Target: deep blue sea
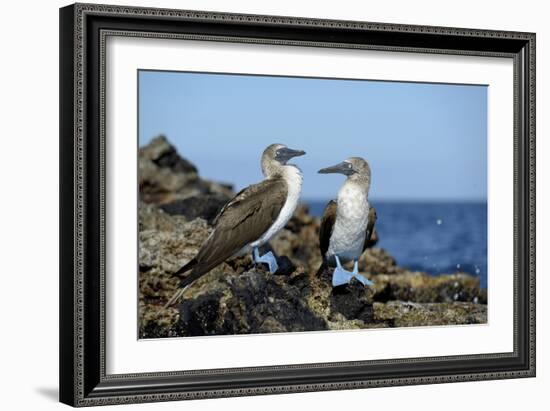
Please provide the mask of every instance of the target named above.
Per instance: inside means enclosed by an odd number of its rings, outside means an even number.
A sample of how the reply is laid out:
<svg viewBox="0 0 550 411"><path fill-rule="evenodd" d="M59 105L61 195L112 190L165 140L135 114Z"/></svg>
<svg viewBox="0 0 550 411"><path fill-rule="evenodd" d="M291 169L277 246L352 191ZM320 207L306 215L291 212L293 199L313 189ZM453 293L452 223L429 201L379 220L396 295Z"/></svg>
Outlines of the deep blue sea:
<svg viewBox="0 0 550 411"><path fill-rule="evenodd" d="M380 240L377 246L386 249L397 261L398 265L414 270L424 271L434 275L458 272L465 272L480 277L481 287L487 287L487 202L474 203L434 202L407 202L371 201L377 212L376 226ZM320 217L327 202L311 201L306 203L310 206L310 213Z"/></svg>

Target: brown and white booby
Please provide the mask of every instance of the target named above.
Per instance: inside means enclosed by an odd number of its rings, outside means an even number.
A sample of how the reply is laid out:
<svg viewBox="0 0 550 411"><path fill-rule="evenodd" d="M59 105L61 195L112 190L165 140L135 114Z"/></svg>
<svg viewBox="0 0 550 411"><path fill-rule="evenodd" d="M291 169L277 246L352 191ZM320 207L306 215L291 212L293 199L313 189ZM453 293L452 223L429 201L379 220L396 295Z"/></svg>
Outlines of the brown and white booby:
<svg viewBox="0 0 550 411"><path fill-rule="evenodd" d="M337 173L346 175L347 179L339 191L337 201L331 200L327 205L322 216L319 236L320 248L324 263L330 266L336 265L331 282L334 287L348 283L354 277L364 285L372 285L373 283L358 273L358 259L366 248L372 235L376 218L375 209L369 205L368 196L371 179L371 172L368 162L358 157L352 157L336 165L318 170L320 174ZM342 264L354 260L354 267L352 272L344 270Z"/></svg>
<svg viewBox="0 0 550 411"><path fill-rule="evenodd" d="M180 281L180 288L165 306L170 306L179 299L187 286L229 258L252 252L255 263L266 263L271 273L277 272L278 267L277 262L271 251L260 257L258 248L267 242L288 223L298 205L302 183L302 173L297 166L287 163L291 158L304 155L304 151L291 149L282 144L272 144L265 149L261 158L261 169L265 178L262 182L249 186L241 191L221 209L214 221L214 229L204 243L196 256L174 274L180 276L190 270L192 271Z"/></svg>

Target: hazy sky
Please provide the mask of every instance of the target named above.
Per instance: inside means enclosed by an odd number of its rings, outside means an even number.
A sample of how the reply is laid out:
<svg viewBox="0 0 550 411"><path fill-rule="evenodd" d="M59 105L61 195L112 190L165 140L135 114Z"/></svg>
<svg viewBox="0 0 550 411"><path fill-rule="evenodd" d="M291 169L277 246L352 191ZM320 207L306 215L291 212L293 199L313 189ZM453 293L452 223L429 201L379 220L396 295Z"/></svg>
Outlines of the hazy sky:
<svg viewBox="0 0 550 411"><path fill-rule="evenodd" d="M260 157L264 147L276 142L307 151L307 155L293 160L304 172L303 199L325 199L335 197L344 176L316 174L318 169L337 163L351 156L362 156L370 163L372 171L371 198L379 200L485 200L487 188L487 90L486 86L343 80L139 71L139 142L141 147L157 134L165 134L183 156L196 164L202 177L233 183L237 189L261 180Z"/></svg>

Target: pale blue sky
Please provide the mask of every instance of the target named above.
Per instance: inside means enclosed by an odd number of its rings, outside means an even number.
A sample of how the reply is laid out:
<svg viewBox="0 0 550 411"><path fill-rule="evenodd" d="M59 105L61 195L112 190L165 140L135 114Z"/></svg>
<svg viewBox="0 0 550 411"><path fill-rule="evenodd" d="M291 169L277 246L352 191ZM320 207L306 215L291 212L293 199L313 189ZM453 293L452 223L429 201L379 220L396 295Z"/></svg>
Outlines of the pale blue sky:
<svg viewBox="0 0 550 411"><path fill-rule="evenodd" d="M333 198L344 180L344 176L316 174L318 169L337 163L351 156L362 156L370 163L372 171L371 198L380 200L486 200L487 180L487 86L343 80L170 72L139 71L139 145L147 144L155 135L165 134L182 155L198 166L201 175L211 179L232 183L238 189L262 179L259 161L261 153L267 145L276 142L307 151L307 155L293 160L304 172L303 198L307 200Z"/></svg>

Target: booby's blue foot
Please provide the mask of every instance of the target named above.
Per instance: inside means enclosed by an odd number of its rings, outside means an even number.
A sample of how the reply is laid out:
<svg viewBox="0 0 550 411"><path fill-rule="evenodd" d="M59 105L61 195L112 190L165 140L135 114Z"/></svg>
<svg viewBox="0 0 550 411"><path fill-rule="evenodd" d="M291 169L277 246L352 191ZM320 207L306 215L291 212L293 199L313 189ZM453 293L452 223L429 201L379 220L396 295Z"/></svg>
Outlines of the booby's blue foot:
<svg viewBox="0 0 550 411"><path fill-rule="evenodd" d="M365 286L370 286L374 285L374 283L366 278L362 275L358 273L358 261L355 261L354 264L354 268L352 274L354 278L355 278Z"/></svg>
<svg viewBox="0 0 550 411"><path fill-rule="evenodd" d="M254 248L253 255L254 262L259 263L264 263L268 265L271 274L275 273L278 269L278 265L276 260L272 252L267 253L262 256L260 256L257 248Z"/></svg>
<svg viewBox="0 0 550 411"><path fill-rule="evenodd" d="M351 280L353 277L350 272L347 271L339 267L337 267L334 271L332 278L332 286L335 287L342 285L348 284Z"/></svg>
<svg viewBox="0 0 550 411"><path fill-rule="evenodd" d="M353 272L351 272L344 270L337 255L335 257L337 266L333 273L332 282L333 287L335 287L346 284L350 282L352 278L355 278L365 286L369 286L374 284L374 283L358 273L358 263L356 260L354 263L354 267Z"/></svg>
<svg viewBox="0 0 550 411"><path fill-rule="evenodd" d="M335 269L333 273L332 279L332 283L333 287L335 287L349 283L353 277L352 273L349 272L343 269L340 260L338 256L335 256L336 263L337 267Z"/></svg>

